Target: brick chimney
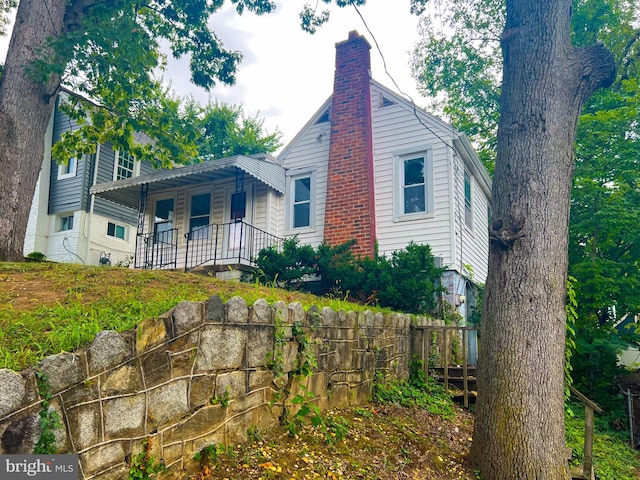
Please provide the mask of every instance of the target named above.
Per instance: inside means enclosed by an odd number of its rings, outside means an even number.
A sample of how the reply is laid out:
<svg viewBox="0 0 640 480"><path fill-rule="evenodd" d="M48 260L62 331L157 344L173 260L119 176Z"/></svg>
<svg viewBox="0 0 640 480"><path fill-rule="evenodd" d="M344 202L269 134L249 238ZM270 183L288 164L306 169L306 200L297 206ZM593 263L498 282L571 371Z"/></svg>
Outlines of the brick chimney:
<svg viewBox="0 0 640 480"><path fill-rule="evenodd" d="M341 244L351 239L355 239L356 243L352 248L354 255L362 257L374 257L375 236L376 238L373 170L372 125L370 85L370 45L365 38L352 30L347 40L336 44L336 65L330 119L331 124L324 234L324 240L331 245Z"/></svg>

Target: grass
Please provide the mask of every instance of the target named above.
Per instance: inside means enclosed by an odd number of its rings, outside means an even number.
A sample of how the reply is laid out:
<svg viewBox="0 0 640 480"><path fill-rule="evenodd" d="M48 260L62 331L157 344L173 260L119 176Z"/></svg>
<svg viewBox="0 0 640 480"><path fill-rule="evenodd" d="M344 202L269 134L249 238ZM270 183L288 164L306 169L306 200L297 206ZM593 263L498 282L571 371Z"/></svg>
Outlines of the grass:
<svg viewBox="0 0 640 480"><path fill-rule="evenodd" d="M169 310L183 300L201 301L217 294L225 301L236 295L242 296L250 305L262 297L270 303L282 300L289 302L299 301L306 308L316 303L320 307L328 306L336 310L364 310L362 306L335 299L325 299L300 292L291 292L249 283L221 281L211 277L180 272L133 270L115 267L94 267L46 262L29 262L25 263L0 263L0 367L18 371L33 365L46 356L76 349L90 344L97 333L103 330L123 331L132 328L143 319L155 317Z"/></svg>

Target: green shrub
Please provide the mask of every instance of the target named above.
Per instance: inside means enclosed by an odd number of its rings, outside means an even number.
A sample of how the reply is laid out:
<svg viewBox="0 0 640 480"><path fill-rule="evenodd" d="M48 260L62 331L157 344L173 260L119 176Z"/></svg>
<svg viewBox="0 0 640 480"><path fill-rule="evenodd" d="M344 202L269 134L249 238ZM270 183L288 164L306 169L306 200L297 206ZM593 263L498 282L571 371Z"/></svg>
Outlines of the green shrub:
<svg viewBox="0 0 640 480"><path fill-rule="evenodd" d="M319 279L319 293L323 295L338 295L351 298L367 304L374 303L381 307L412 313L426 314L436 310L438 294L445 290L440 284L440 278L445 269L436 267L430 247L426 245L409 244L405 250L394 251L389 258L375 254L374 258L355 258L351 251L352 241L334 247L324 243L315 249L309 246L300 246L297 238L285 240L281 253L274 248L263 249L255 260L261 275L259 280L263 283L271 283L288 288L303 288L308 286L305 282L305 276L312 276Z"/></svg>

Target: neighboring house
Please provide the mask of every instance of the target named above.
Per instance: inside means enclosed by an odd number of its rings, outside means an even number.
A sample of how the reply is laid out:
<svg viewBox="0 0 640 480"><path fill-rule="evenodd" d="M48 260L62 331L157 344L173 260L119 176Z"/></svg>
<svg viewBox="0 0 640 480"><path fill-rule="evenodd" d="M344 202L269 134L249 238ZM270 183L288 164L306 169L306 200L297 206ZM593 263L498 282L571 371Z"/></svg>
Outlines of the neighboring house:
<svg viewBox="0 0 640 480"><path fill-rule="evenodd" d="M430 245L433 253L448 269L444 282L450 293L449 298L465 315L465 298L472 300L473 282L484 283L487 274L488 226L491 180L465 136L441 120L416 107L409 101L370 78L370 45L356 32L351 32L347 40L336 45L336 65L334 93L276 159L266 156L238 156L93 186L91 194L133 208L141 205L136 265L151 268L190 268L202 264L225 270L230 265L250 265L260 248L277 243L281 237L297 236L302 243L316 246L325 241L335 245L355 238L354 254L373 257L375 251L388 255L407 246L409 242Z"/></svg>
<svg viewBox="0 0 640 480"><path fill-rule="evenodd" d="M47 260L98 265L101 261L114 263L127 261L134 253L138 220L138 207L132 208L90 195L89 190L94 184L132 177L153 171L150 164L138 162L126 152L114 150L110 144L98 145L95 154L70 159L66 165L57 164L51 157L51 148L64 132L77 128L77 124L57 107L50 123L45 140L45 154L42 167L35 191L25 238L24 253L39 252L45 254ZM62 96L71 94L65 91Z"/></svg>

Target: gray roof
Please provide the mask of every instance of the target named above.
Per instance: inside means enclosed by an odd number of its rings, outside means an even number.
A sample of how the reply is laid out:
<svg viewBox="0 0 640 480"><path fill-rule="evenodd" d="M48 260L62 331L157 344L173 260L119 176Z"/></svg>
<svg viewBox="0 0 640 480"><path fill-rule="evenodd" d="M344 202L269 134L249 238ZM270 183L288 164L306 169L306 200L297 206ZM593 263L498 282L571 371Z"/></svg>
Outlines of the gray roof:
<svg viewBox="0 0 640 480"><path fill-rule="evenodd" d="M236 169L243 171L280 193L285 194L285 169L279 164L269 160L267 156L259 156L253 157L238 155L236 156L208 161L195 165L181 166L112 182L96 184L90 189L90 193L102 198L136 209L139 205L141 186L147 184L149 194L165 190L208 182L226 178L235 177Z"/></svg>

